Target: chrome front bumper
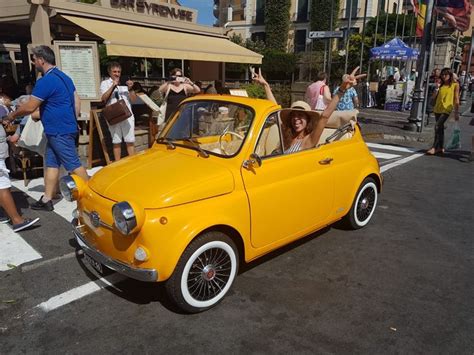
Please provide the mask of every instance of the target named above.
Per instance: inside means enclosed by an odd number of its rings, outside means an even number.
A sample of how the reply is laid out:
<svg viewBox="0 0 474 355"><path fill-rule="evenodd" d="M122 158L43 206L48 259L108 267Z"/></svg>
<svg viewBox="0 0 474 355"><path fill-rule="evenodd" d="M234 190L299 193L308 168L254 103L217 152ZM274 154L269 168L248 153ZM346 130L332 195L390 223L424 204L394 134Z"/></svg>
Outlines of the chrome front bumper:
<svg viewBox="0 0 474 355"><path fill-rule="evenodd" d="M73 233L79 246L83 249L85 253L108 268L126 276L137 280L149 282L156 282L158 278L158 272L154 269L147 269L135 268L128 265L120 261L115 260L103 254L88 244L85 238L77 228L78 224L78 220L76 218L72 220L71 224L73 228Z"/></svg>

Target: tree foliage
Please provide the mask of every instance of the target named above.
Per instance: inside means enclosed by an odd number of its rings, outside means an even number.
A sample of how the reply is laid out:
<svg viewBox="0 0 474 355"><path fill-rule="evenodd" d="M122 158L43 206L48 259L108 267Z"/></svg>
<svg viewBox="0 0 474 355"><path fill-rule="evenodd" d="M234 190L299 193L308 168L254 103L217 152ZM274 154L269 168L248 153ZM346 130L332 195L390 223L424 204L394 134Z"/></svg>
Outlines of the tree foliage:
<svg viewBox="0 0 474 355"><path fill-rule="evenodd" d="M387 30L387 40L395 37L396 36L401 37L403 32L403 37L409 37L414 35L416 24L415 18L413 14L403 15L398 15L398 26L397 23L397 14L388 14L383 12L379 16L377 34L383 36L385 31L385 22L388 15ZM366 31L365 33L366 37L371 37L375 34L376 22L376 17L373 17L367 22L366 27ZM403 31L403 23L405 17L405 27ZM395 35L395 27L397 27L397 32Z"/></svg>
<svg viewBox="0 0 474 355"><path fill-rule="evenodd" d="M288 35L290 22L290 14L291 0L273 0L265 2L265 20L264 18L266 37L266 47L278 51L285 52L287 48Z"/></svg>
<svg viewBox="0 0 474 355"><path fill-rule="evenodd" d="M335 29L338 25L338 16L340 8L340 0L311 0L310 23L310 27L311 31L327 31L331 30L331 7L333 12L333 24L332 29Z"/></svg>

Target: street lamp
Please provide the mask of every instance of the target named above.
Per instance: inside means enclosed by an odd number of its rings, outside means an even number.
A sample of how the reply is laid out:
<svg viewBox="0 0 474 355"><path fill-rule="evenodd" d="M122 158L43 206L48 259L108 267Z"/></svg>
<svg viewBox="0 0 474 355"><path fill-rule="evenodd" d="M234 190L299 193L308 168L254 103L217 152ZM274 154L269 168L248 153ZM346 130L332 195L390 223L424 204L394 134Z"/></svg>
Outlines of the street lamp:
<svg viewBox="0 0 474 355"><path fill-rule="evenodd" d="M423 109L423 103L425 99L422 85L425 79L429 52L429 48L434 45L434 39L432 35L432 23L434 4L434 0L427 0L425 21L423 35L420 52L420 58L417 64L417 71L419 74L416 79L414 92L413 95L413 102L408 123L403 126L405 130L421 132L422 126L422 122L424 114Z"/></svg>

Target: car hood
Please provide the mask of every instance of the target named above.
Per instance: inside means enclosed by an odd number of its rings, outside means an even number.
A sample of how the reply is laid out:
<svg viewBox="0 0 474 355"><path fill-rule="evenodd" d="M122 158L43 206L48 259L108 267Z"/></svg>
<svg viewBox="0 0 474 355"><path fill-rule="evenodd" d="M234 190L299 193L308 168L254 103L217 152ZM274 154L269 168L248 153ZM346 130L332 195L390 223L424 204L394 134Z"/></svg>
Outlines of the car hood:
<svg viewBox="0 0 474 355"><path fill-rule="evenodd" d="M178 151L163 151L156 149L149 149L147 152L123 159L98 171L89 181L89 186L92 190L106 198L115 201L132 201L139 204L144 208L162 208L191 202L229 193L234 190L234 179L231 171L214 160L219 158L210 157L206 158L186 154Z"/></svg>

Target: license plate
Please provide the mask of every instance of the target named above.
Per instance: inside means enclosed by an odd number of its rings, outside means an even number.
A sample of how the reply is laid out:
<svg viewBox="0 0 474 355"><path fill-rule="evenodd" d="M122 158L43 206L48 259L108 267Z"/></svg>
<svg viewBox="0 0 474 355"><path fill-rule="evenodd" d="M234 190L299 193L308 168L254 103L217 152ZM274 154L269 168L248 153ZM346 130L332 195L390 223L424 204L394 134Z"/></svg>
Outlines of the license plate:
<svg viewBox="0 0 474 355"><path fill-rule="evenodd" d="M84 253L84 261L88 263L90 265L96 270L100 273L102 274L103 272L102 264L98 262L88 255L89 254Z"/></svg>

